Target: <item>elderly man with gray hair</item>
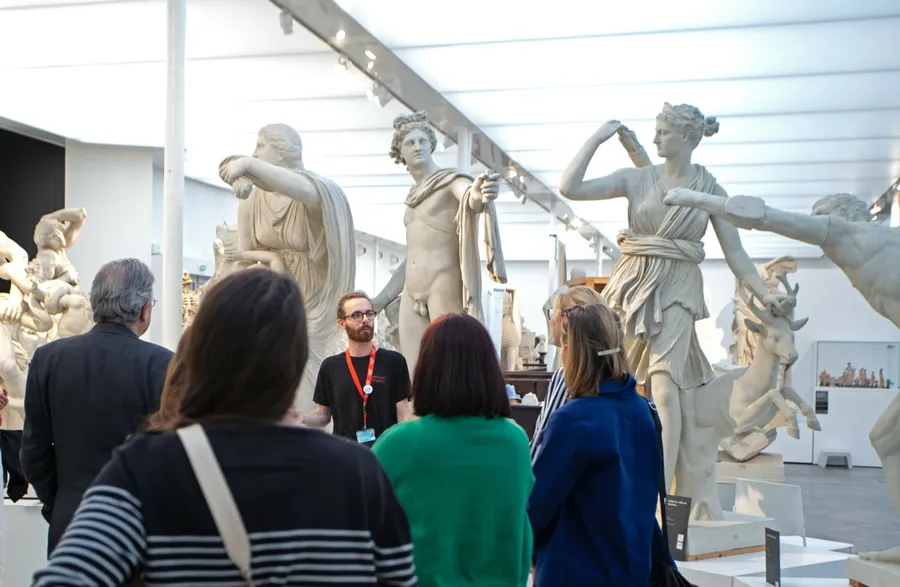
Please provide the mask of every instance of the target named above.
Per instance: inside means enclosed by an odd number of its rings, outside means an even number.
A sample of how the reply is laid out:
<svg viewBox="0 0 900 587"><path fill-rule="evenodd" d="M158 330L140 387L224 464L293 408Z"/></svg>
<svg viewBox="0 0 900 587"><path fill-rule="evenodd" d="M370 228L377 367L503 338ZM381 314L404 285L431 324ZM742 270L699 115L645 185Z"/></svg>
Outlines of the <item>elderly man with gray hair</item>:
<svg viewBox="0 0 900 587"><path fill-rule="evenodd" d="M38 348L31 361L26 382L25 421L20 460L24 474L44 505L44 513L49 523L48 555L60 539L88 487L110 458L113 450L132 433L143 427L148 416L159 409L161 394L172 353L165 348L139 339L148 330L155 301L152 297L153 276L149 268L138 259L121 259L104 264L94 279L90 293L95 325L88 333L55 341Z"/></svg>

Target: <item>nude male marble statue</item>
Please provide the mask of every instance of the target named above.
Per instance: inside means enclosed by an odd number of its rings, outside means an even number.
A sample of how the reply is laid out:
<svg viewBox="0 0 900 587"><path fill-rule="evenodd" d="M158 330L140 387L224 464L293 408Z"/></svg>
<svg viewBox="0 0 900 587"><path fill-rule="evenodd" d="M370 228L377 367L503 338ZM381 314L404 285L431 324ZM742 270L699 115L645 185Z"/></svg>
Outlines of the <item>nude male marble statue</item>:
<svg viewBox="0 0 900 587"><path fill-rule="evenodd" d="M476 178L455 169L440 169L432 157L438 141L423 111L396 117L390 153L396 163L405 165L416 183L407 194L405 215L407 258L397 269L385 288L372 300L376 313L381 311L400 295L400 348L412 370L415 366L422 334L432 320L447 313L465 312L483 321L481 283L481 264L477 243L477 214L483 214L485 221L485 243L487 250L487 268L494 282L506 283L506 275L494 202L499 192L499 175L491 173Z"/></svg>
<svg viewBox="0 0 900 587"><path fill-rule="evenodd" d="M312 396L321 361L338 345L340 332L333 318L334 309L342 296L355 287L355 234L349 204L344 193L337 184L306 169L303 164L301 139L294 129L284 124L272 124L261 128L253 156L231 156L222 161L219 170L221 179L233 187L238 198L238 248L230 254L228 261L279 264L297 280L304 298L310 339L310 354L295 404L300 411L314 410ZM271 254L276 252L278 261Z"/></svg>
<svg viewBox="0 0 900 587"><path fill-rule="evenodd" d="M693 209L665 207L661 201L667 192L678 187L689 187L704 193L725 195L725 191L702 165L692 164L691 157L701 139L716 134L719 125L714 118L705 117L696 107L684 104L675 106L666 103L658 116L654 141L659 156L665 159L665 164L616 170L608 176L585 181L584 176L595 151L621 129L621 122L613 120L601 126L585 144L563 174L560 192L570 200L602 200L620 197L628 199L629 228L619 233L617 241L622 254L603 293L610 306L623 320L629 364L639 383L649 382L662 421L666 480L671 492L681 443L682 429L682 393L713 380L713 371L700 346L693 322L710 316L703 295L703 280L698 264L706 257L701 240L711 222L733 273L768 307L780 309L781 300L769 292L742 246L737 229L726 221Z"/></svg>
<svg viewBox="0 0 900 587"><path fill-rule="evenodd" d="M668 205L694 208L724 219L741 228L768 231L820 247L827 258L840 268L873 309L900 328L900 273L894 269L900 266L900 228L871 223L868 207L861 199L848 194L836 194L823 197L814 204L811 215L788 212L767 206L762 198L750 196L737 196L730 198L687 190L670 191L663 201ZM900 511L900 396L897 396L879 418L870 433L870 439L883 464L886 483L896 507ZM862 558L900 565L900 547L876 553L861 553Z"/></svg>

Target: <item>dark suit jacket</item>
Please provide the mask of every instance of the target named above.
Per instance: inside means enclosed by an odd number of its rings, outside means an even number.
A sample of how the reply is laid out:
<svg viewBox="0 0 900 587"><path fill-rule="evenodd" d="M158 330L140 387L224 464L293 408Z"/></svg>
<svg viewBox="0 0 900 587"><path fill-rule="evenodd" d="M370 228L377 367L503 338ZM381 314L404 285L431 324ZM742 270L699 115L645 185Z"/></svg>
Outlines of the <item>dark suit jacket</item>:
<svg viewBox="0 0 900 587"><path fill-rule="evenodd" d="M112 450L123 443L128 436L145 425L147 417L159 409L160 398L172 352L160 346L142 341L128 328L120 324L100 323L83 335L58 340L38 348L31 361L26 382L25 421L20 461L25 477L33 486L39 498L50 510L48 552L52 552L72 518L86 490L111 457Z"/></svg>

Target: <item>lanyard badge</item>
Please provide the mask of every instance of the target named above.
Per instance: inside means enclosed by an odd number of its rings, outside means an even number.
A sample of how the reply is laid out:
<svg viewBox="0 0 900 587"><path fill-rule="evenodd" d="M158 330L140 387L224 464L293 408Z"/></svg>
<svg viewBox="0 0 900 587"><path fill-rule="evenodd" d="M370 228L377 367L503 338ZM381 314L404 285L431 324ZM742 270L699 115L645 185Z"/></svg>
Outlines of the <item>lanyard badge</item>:
<svg viewBox="0 0 900 587"><path fill-rule="evenodd" d="M372 345L364 387L361 385L355 369L352 363L352 359L348 348L345 354L347 365L357 390L361 397L363 402L363 430L367 430L367 401L369 396L373 390L372 383L377 347Z"/></svg>

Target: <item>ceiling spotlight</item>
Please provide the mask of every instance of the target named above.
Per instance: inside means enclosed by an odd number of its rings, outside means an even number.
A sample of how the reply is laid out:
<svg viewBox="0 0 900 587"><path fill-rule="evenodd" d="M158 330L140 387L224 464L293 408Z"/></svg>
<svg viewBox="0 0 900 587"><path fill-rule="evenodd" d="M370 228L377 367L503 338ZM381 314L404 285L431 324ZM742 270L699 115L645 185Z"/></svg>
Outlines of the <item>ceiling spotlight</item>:
<svg viewBox="0 0 900 587"><path fill-rule="evenodd" d="M280 25L284 35L288 35L292 34L293 30L293 15L287 9L283 9L279 16Z"/></svg>
<svg viewBox="0 0 900 587"><path fill-rule="evenodd" d="M393 95L383 86L380 83L376 82L367 90L367 95L368 99L378 105L383 107L393 99Z"/></svg>
<svg viewBox="0 0 900 587"><path fill-rule="evenodd" d="M515 168L511 168L509 171L508 175L509 179L514 179L516 178L518 174Z"/></svg>
<svg viewBox="0 0 900 587"><path fill-rule="evenodd" d="M343 55L339 55L337 63L335 67L338 71L347 71L349 68L349 61L347 57Z"/></svg>
<svg viewBox="0 0 900 587"><path fill-rule="evenodd" d="M369 59L374 61L376 59L376 55L371 51L366 49L365 54Z"/></svg>
<svg viewBox="0 0 900 587"><path fill-rule="evenodd" d="M582 224L582 220L580 218L576 217L571 221L572 228L577 230L577 229L581 228Z"/></svg>
<svg viewBox="0 0 900 587"><path fill-rule="evenodd" d="M367 69L371 71L372 70L374 66L374 62L373 61L369 61L367 65Z"/></svg>
<svg viewBox="0 0 900 587"><path fill-rule="evenodd" d="M342 41L345 37L346 35L345 31L343 29L339 30L338 30L335 36L335 37L338 41Z"/></svg>

